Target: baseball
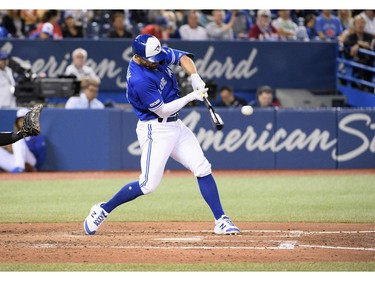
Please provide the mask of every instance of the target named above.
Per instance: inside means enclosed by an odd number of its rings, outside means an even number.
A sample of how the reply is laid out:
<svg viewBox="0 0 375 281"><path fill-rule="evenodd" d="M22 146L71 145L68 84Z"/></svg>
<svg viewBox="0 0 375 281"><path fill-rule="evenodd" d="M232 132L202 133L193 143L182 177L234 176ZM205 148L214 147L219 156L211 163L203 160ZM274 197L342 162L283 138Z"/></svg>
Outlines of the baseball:
<svg viewBox="0 0 375 281"><path fill-rule="evenodd" d="M246 106L242 106L241 111L242 114L248 116L252 114L253 114L253 107L249 105L244 105Z"/></svg>

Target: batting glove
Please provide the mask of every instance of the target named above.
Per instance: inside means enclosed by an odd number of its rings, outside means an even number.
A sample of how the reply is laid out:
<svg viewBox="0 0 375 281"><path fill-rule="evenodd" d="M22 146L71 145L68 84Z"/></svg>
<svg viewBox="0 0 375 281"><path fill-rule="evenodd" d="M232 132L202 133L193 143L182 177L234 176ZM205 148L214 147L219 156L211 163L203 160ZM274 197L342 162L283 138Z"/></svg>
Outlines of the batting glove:
<svg viewBox="0 0 375 281"><path fill-rule="evenodd" d="M204 96L205 97L207 98L208 97L207 90L208 92L208 88L204 88L206 89L198 90L194 91L188 94L189 98L190 96L190 101L196 100L203 101Z"/></svg>
<svg viewBox="0 0 375 281"><path fill-rule="evenodd" d="M205 83L200 77L198 73L194 73L190 75L191 79L192 85L193 90L200 90L204 89L206 84Z"/></svg>

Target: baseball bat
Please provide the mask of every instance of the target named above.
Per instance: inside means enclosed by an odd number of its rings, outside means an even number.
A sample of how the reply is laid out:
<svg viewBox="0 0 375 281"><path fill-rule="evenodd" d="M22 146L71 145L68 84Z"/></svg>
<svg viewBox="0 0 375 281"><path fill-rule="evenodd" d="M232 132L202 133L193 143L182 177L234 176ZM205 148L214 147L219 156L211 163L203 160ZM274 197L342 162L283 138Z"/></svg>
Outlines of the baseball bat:
<svg viewBox="0 0 375 281"><path fill-rule="evenodd" d="M210 117L213 125L217 130L221 130L223 129L224 123L220 116L215 110L208 99L206 98L208 97L203 97L203 100L210 114Z"/></svg>

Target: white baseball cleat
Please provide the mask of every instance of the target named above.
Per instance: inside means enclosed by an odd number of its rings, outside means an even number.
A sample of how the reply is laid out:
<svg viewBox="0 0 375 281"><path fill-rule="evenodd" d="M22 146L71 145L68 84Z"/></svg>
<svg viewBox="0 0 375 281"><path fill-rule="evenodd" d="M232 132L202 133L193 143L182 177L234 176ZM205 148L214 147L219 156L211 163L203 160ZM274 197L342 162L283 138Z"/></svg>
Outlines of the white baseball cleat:
<svg viewBox="0 0 375 281"><path fill-rule="evenodd" d="M220 219L216 221L216 224L214 228L214 233L217 234L221 235L232 234L239 234L240 232L239 228L236 227L227 215L223 215Z"/></svg>
<svg viewBox="0 0 375 281"><path fill-rule="evenodd" d="M85 233L90 235L94 235L99 228L100 226L108 216L109 215L101 206L101 205L106 202L102 202L97 204L92 207L89 214L86 218L84 222L84 229Z"/></svg>

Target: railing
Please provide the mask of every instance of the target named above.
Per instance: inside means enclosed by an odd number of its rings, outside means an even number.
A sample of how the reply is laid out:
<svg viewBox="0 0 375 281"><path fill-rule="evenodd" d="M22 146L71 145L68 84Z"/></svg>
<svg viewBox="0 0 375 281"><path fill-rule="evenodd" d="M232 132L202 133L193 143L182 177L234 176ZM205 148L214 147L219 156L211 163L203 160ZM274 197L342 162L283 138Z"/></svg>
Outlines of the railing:
<svg viewBox="0 0 375 281"><path fill-rule="evenodd" d="M375 83L374 79L375 75L373 75L372 79L371 81L367 81L357 77L354 77L352 74L353 67L365 70L371 72L375 74L375 67L363 64L339 57L338 56L337 61L339 65L337 73L337 78L351 82L354 82L358 84L366 86L371 88L375 88ZM362 54L363 54L369 55L375 57L375 52L373 51L368 50L360 48L358 52ZM351 83L347 83L349 87L351 87Z"/></svg>

